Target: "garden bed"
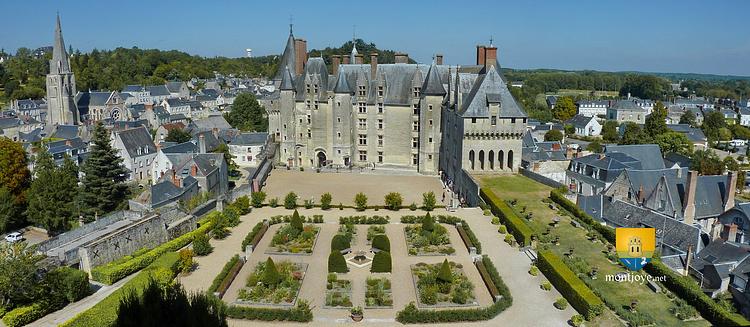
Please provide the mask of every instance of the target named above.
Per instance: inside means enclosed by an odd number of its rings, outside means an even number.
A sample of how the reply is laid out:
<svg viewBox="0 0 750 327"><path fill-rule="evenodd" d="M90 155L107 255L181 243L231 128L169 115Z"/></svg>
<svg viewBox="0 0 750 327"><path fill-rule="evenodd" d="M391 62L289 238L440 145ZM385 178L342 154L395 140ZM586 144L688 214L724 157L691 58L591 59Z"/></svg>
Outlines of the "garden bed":
<svg viewBox="0 0 750 327"><path fill-rule="evenodd" d="M298 296L307 268L307 264L301 263L295 263L288 261L283 261L274 264L277 274L277 281L273 283L269 283L267 279L266 270L269 264L269 261L258 263L253 272L247 279L246 287L239 291L238 300L238 304L251 304L270 305L293 306Z"/></svg>
<svg viewBox="0 0 750 327"><path fill-rule="evenodd" d="M366 281L365 308L371 309L386 308L393 308L393 299L390 279L383 277L368 277Z"/></svg>
<svg viewBox="0 0 750 327"><path fill-rule="evenodd" d="M409 255L451 255L455 253L455 249L452 247L448 231L445 227L439 224L434 224L432 232L425 230L421 224L405 226L404 231Z"/></svg>
<svg viewBox="0 0 750 327"><path fill-rule="evenodd" d="M284 254L307 255L311 255L315 245L319 233L320 227L312 225L306 225L300 230L296 228L291 224L286 224L279 228L274 235L268 248L265 253L268 254Z"/></svg>
<svg viewBox="0 0 750 327"><path fill-rule="evenodd" d="M329 274L328 276L325 294L325 308L352 308L352 292L351 281L348 280L338 279L336 274Z"/></svg>
<svg viewBox="0 0 750 327"><path fill-rule="evenodd" d="M411 266L412 275L417 295L417 303L418 307L427 308L460 307L479 306L474 291L474 285L469 281L468 277L464 274L462 265L445 261L444 263L434 264L419 263ZM446 263L449 268L449 272L447 276L441 271Z"/></svg>
<svg viewBox="0 0 750 327"><path fill-rule="evenodd" d="M385 225L370 225L372 226L368 226L366 240L367 238L368 243L371 243L375 235L381 234L385 234Z"/></svg>

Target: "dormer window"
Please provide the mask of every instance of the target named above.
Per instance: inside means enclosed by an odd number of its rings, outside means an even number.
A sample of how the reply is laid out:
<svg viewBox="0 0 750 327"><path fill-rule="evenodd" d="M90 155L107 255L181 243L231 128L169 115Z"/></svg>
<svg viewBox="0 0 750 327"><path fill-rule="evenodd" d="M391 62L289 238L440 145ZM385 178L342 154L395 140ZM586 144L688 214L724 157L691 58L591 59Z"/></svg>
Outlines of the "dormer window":
<svg viewBox="0 0 750 327"><path fill-rule="evenodd" d="M378 86L378 96L382 97L384 94L384 90L383 86Z"/></svg>
<svg viewBox="0 0 750 327"><path fill-rule="evenodd" d="M413 96L416 97L420 97L421 91L421 87L414 87L413 90Z"/></svg>
<svg viewBox="0 0 750 327"><path fill-rule="evenodd" d="M358 95L361 96L366 96L366 87L363 85L359 85L358 88Z"/></svg>
<svg viewBox="0 0 750 327"><path fill-rule="evenodd" d="M497 117L493 115L492 117L491 115L491 125L494 126L497 124Z"/></svg>

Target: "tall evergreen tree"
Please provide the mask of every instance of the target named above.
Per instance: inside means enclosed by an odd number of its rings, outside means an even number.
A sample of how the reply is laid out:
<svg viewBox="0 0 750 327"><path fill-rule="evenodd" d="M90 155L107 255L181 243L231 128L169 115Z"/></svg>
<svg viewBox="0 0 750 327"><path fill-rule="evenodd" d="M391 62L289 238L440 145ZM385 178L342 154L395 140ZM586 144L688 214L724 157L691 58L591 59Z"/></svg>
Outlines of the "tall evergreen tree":
<svg viewBox="0 0 750 327"><path fill-rule="evenodd" d="M654 138L669 131L666 124L666 120L668 113L666 108L661 101L657 101L650 115L646 116L644 130L650 137Z"/></svg>
<svg viewBox="0 0 750 327"><path fill-rule="evenodd" d="M80 196L79 200L82 213L87 220L92 220L96 214L101 215L117 209L122 205L129 195L128 188L125 182L127 178L127 171L123 164L123 159L117 155L117 151L110 144L109 132L99 122L95 128L92 139L93 144L89 156L84 163L81 170L83 174Z"/></svg>
<svg viewBox="0 0 750 327"><path fill-rule="evenodd" d="M15 202L15 198L11 192L5 186L0 186L0 232L5 232L18 225L22 222L20 221L22 210Z"/></svg>
<svg viewBox="0 0 750 327"><path fill-rule="evenodd" d="M28 192L28 207L26 211L27 218L36 225L46 228L50 234L54 234L68 230L71 221L75 219L77 209L75 203L77 188L77 179L67 170L72 168L57 167L47 149L42 147L35 160L35 177ZM73 162L66 164L69 166Z"/></svg>

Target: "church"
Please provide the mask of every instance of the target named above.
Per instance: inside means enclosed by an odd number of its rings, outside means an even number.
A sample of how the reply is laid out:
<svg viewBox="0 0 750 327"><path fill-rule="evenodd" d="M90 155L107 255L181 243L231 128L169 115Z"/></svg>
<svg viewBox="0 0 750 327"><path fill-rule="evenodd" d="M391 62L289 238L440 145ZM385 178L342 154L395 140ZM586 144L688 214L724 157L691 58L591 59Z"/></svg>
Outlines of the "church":
<svg viewBox="0 0 750 327"><path fill-rule="evenodd" d="M278 145L277 159L279 164L302 168L343 167L384 167L412 170L424 175L441 175L447 180L461 179L462 170L474 174L517 171L521 158L521 139L527 124L527 116L512 96L498 64L497 49L493 44L476 46L476 61L475 65L455 66L443 64L443 55L436 55L431 64L411 63L407 54L396 53L394 63L378 63L378 53L369 53L369 63L364 63L364 56L354 47L349 55L332 55L330 65L321 57L307 57L306 40L294 37L291 28L274 82L279 90L277 96L265 106L269 117L269 133Z"/></svg>

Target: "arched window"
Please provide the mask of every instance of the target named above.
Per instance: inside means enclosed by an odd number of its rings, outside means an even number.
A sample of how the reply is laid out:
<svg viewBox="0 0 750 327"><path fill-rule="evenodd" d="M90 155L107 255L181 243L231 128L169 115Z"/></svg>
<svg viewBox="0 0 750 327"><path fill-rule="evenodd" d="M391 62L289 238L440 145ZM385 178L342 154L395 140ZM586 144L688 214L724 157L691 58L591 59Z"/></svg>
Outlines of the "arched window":
<svg viewBox="0 0 750 327"><path fill-rule="evenodd" d="M504 169L504 152L503 150L499 150L498 153L498 166L500 170Z"/></svg>
<svg viewBox="0 0 750 327"><path fill-rule="evenodd" d="M513 169L513 155L514 155L512 150L509 150L508 153L508 163L507 161L508 167L509 169Z"/></svg>
<svg viewBox="0 0 750 327"><path fill-rule="evenodd" d="M494 151L490 150L488 154L489 169L492 170L494 170Z"/></svg>
<svg viewBox="0 0 750 327"><path fill-rule="evenodd" d="M485 154L483 150L480 150L479 155L479 157L480 169L483 170L485 169L484 162L484 158Z"/></svg>
<svg viewBox="0 0 750 327"><path fill-rule="evenodd" d="M473 150L470 150L469 153L470 169L473 170L475 169L474 158L475 155Z"/></svg>

